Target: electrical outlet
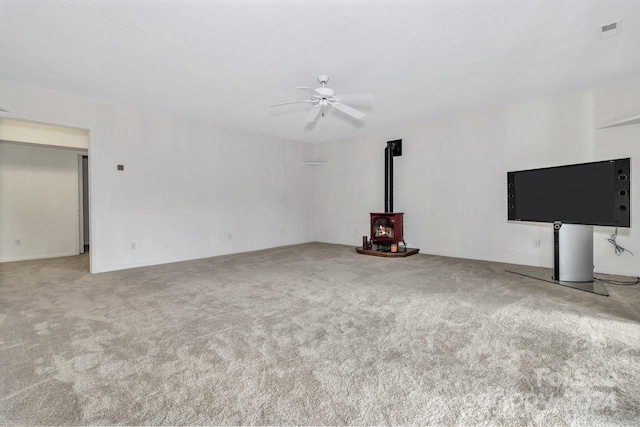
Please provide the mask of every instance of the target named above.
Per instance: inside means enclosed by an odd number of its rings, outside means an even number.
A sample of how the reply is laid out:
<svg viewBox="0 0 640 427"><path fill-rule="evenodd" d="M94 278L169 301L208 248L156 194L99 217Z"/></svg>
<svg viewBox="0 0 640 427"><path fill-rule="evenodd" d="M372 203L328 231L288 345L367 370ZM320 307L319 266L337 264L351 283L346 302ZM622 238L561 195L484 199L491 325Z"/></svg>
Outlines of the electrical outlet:
<svg viewBox="0 0 640 427"><path fill-rule="evenodd" d="M131 243L131 250L135 250L136 248L136 243Z"/></svg>
<svg viewBox="0 0 640 427"><path fill-rule="evenodd" d="M541 243L540 239L534 239L534 246L535 248L539 248Z"/></svg>

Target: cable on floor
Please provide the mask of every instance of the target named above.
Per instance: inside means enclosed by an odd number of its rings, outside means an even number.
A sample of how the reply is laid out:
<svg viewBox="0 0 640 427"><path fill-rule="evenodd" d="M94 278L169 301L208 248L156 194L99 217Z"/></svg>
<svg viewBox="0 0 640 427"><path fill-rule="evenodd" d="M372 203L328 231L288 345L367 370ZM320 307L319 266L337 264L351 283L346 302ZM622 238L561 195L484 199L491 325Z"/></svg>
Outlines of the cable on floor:
<svg viewBox="0 0 640 427"><path fill-rule="evenodd" d="M634 282L621 281L605 279L594 277L594 280L602 282L607 284L614 285L629 285L627 286L635 285L639 283L640 283L640 277L636 277L636 281Z"/></svg>

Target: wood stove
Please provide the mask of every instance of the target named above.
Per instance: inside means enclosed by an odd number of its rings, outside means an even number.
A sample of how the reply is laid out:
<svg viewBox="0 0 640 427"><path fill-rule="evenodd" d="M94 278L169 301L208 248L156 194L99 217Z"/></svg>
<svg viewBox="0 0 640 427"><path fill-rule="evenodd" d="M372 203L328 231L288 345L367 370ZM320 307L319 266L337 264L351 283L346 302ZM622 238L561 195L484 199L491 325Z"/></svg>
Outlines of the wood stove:
<svg viewBox="0 0 640 427"><path fill-rule="evenodd" d="M355 249L360 253L369 255L389 257L402 257L412 255L418 253L420 249L412 248L407 248L404 238L403 212L393 212L393 157L402 155L402 140L396 140L392 141L388 141L385 150L385 208L384 212L378 212L370 213L370 240L367 240L367 236L363 236L363 246ZM373 245L378 245L374 250Z"/></svg>
<svg viewBox="0 0 640 427"><path fill-rule="evenodd" d="M403 228L403 212L385 212L383 213L370 213L370 239L374 244L386 246L393 244L404 243Z"/></svg>

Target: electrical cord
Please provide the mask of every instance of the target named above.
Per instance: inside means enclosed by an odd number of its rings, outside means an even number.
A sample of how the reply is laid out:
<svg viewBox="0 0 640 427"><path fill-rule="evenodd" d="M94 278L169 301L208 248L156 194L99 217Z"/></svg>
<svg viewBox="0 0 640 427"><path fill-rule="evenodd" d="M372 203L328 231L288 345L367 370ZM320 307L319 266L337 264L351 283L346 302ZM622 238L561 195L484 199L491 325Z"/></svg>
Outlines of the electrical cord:
<svg viewBox="0 0 640 427"><path fill-rule="evenodd" d="M627 286L635 285L639 283L640 283L640 276L636 277L636 281L634 282L630 282L611 280L607 280L595 277L593 279L607 284L614 285L629 285Z"/></svg>
<svg viewBox="0 0 640 427"><path fill-rule="evenodd" d="M615 231L607 241L613 245L614 247L615 254L618 256L622 255L622 253L627 252L631 254L633 256L634 254L630 251L629 250L624 248L617 244L616 240L617 238L617 228L616 226Z"/></svg>
<svg viewBox="0 0 640 427"><path fill-rule="evenodd" d="M616 240L618 231L616 226L614 233L606 240L614 246L615 255L619 256L623 254L621 253L628 252L633 256L634 255L630 250L626 249L619 245ZM637 276L635 282L622 281L612 280L607 280L594 277L594 281L595 280L608 284L613 285L635 285L640 283L640 276Z"/></svg>

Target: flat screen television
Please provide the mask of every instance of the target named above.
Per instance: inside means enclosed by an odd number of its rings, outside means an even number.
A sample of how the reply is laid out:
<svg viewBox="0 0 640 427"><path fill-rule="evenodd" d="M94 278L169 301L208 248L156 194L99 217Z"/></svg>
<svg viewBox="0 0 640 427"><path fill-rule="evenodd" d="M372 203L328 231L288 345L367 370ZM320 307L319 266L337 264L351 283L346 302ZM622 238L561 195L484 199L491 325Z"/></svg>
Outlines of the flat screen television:
<svg viewBox="0 0 640 427"><path fill-rule="evenodd" d="M508 220L523 221L593 225L623 227L630 227L630 158L619 159L536 169L508 172Z"/></svg>

